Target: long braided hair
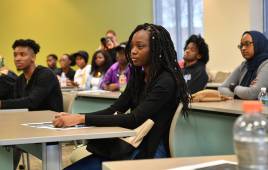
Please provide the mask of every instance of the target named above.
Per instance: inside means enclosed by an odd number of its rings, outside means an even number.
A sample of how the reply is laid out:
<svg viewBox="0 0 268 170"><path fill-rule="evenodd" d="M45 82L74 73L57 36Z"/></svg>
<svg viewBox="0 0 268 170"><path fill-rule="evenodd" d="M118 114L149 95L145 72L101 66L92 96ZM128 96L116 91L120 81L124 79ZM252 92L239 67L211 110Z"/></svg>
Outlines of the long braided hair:
<svg viewBox="0 0 268 170"><path fill-rule="evenodd" d="M152 87L153 83L157 78L163 70L165 70L170 73L176 82L176 96L179 102L183 104L182 114L186 117L188 112L189 96L188 90L181 70L178 64L177 58L177 54L175 50L174 45L172 41L169 33L163 26L145 23L137 26L131 34L128 41L126 48L126 55L129 62L132 66L131 68L132 88L134 88L132 91L136 93L132 95L138 100L139 95L142 89L141 83L144 82L143 72L142 67L134 66L134 65L131 59L131 42L133 37L135 33L141 30L147 30L150 34L150 65L147 84L145 88L145 91L149 92Z"/></svg>

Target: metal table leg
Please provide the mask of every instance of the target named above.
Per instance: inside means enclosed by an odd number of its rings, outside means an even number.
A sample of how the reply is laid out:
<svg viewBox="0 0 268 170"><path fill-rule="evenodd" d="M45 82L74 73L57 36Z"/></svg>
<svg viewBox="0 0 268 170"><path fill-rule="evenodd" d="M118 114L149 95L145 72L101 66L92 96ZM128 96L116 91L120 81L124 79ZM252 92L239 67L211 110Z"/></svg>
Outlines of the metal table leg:
<svg viewBox="0 0 268 170"><path fill-rule="evenodd" d="M59 170L63 169L61 167L62 158L61 145L58 143L43 143L42 146L42 164L43 170Z"/></svg>

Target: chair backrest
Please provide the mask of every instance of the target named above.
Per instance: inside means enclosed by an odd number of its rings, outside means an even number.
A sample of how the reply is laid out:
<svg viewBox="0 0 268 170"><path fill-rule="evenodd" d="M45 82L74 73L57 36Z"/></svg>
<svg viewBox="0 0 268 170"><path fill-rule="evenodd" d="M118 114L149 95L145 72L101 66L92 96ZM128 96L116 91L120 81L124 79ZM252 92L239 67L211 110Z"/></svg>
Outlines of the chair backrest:
<svg viewBox="0 0 268 170"><path fill-rule="evenodd" d="M174 149L175 145L174 143L175 139L176 128L178 121L179 117L180 117L183 105L180 103L177 108L172 120L169 133L169 145L171 157L175 157L175 147Z"/></svg>
<svg viewBox="0 0 268 170"><path fill-rule="evenodd" d="M218 83L223 83L227 77L232 73L228 72L224 72L221 71L217 72L213 81L213 82Z"/></svg>
<svg viewBox="0 0 268 170"><path fill-rule="evenodd" d="M75 92L63 92L63 104L64 112L71 113L72 113L72 105L77 95L77 93Z"/></svg>
<svg viewBox="0 0 268 170"><path fill-rule="evenodd" d="M238 115L219 113L221 112L214 112L201 110L191 109L189 111L188 117L184 118L180 111L182 106L179 106L173 118L171 125L169 137L169 141L170 153L172 157L186 157L199 156L222 155L227 155L234 154L232 130L233 124L238 116Z"/></svg>

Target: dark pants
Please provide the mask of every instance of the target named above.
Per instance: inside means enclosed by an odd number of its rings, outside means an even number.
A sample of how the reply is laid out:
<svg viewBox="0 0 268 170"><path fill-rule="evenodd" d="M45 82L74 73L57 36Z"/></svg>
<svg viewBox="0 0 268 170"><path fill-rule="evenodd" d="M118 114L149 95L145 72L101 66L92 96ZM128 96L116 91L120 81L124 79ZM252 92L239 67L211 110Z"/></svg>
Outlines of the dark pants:
<svg viewBox="0 0 268 170"><path fill-rule="evenodd" d="M105 161L111 161L111 160L99 157L93 154L93 155L88 156L82 159L67 167L64 170L100 170L102 169L102 162ZM158 147L154 156L154 158L166 158L167 156L168 155L162 142L161 143ZM129 160L134 159L137 154L140 151L136 150L131 154Z"/></svg>

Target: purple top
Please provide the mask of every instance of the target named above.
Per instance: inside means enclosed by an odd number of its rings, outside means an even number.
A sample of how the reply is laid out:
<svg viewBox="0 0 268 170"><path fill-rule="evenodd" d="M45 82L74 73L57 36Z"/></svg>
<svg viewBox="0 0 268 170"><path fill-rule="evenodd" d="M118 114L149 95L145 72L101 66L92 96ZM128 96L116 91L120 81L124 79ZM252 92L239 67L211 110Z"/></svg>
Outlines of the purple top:
<svg viewBox="0 0 268 170"><path fill-rule="evenodd" d="M110 84L112 83L116 83L118 86L119 88L119 79L120 73L119 66L118 62L117 62L113 64L108 70L104 76L102 81L100 85L101 89L104 89L104 85ZM127 79L127 83L130 77L130 71L129 64L123 72L125 75Z"/></svg>

